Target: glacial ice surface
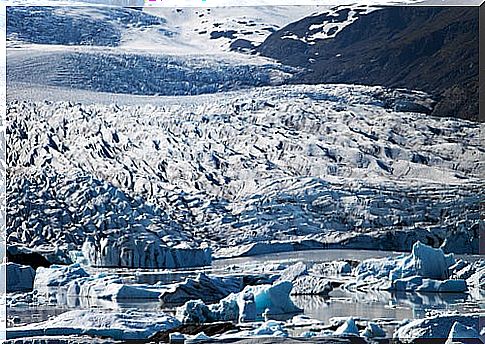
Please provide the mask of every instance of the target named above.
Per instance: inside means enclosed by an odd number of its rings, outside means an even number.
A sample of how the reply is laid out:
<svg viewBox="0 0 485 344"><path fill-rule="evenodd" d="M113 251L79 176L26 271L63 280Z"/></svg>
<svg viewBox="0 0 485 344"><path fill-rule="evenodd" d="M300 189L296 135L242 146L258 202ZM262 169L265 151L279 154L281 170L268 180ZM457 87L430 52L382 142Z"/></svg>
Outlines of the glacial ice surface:
<svg viewBox="0 0 485 344"><path fill-rule="evenodd" d="M483 157L479 140L480 124L454 119L438 119L415 113L397 113L387 107L402 96L426 103L427 95L417 92L389 90L384 88L349 85L297 85L278 87L267 87L195 97L184 103L165 97L156 98L155 105L136 106L10 101L7 108L8 152L7 204L16 205L7 207L7 240L10 247L49 248L63 252L83 250L90 262L98 266L155 267L174 267L210 264L209 246L216 256L235 256L337 246L406 251L418 240L438 247L446 237L461 236L462 252L473 252L478 246L479 202L483 188L479 179Z"/></svg>

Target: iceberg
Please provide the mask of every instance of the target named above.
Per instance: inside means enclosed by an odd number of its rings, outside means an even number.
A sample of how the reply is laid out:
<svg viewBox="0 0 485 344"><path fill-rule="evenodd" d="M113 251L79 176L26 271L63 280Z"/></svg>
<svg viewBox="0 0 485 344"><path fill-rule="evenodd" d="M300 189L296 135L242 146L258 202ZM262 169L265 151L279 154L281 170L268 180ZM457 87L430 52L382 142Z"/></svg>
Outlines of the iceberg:
<svg viewBox="0 0 485 344"><path fill-rule="evenodd" d="M414 292L412 291L435 293L456 293L468 291L467 282L463 279L458 279L456 275L452 276L453 272L464 264L456 262L453 254L446 254L440 249L436 249L423 244L417 241L413 246L411 254L407 255L401 255L395 258L368 259L362 262L355 268L353 273L360 287L364 286L384 290Z"/></svg>
<svg viewBox="0 0 485 344"><path fill-rule="evenodd" d="M283 271L279 279L281 281L289 281L293 283L292 295L326 295L333 290L332 284L324 277L314 275L310 273L307 267L304 263L300 262L290 266Z"/></svg>
<svg viewBox="0 0 485 344"><path fill-rule="evenodd" d="M464 325L457 321L453 325L449 333L448 338L445 344L466 344L479 343L480 336L477 330L472 327L468 327Z"/></svg>
<svg viewBox="0 0 485 344"><path fill-rule="evenodd" d="M462 325L473 329L478 332L480 325L480 318L484 314L469 314L465 315L453 314L441 314L421 319L417 319L406 324L398 328L393 334L393 338L397 339L404 343L412 342L415 339L428 339L439 338L443 339L448 338L453 325L458 322Z"/></svg>
<svg viewBox="0 0 485 344"><path fill-rule="evenodd" d="M257 327L251 330L247 330L239 332L232 334L228 334L219 336L218 339L228 339L247 338L270 337L281 337L285 338L289 336L288 332L285 327L283 322L273 321L275 320L270 320L262 323Z"/></svg>
<svg viewBox="0 0 485 344"><path fill-rule="evenodd" d="M223 299L218 304L207 305L200 300L192 300L177 308L176 317L184 323L201 323L221 321L253 320L258 317L262 317L264 312L265 316L280 317L289 314L300 313L302 310L294 305L290 298L290 294L293 286L291 282L287 281L278 282L273 285L247 286L241 292L230 295Z"/></svg>
<svg viewBox="0 0 485 344"><path fill-rule="evenodd" d="M76 335L74 336L86 335L102 337L108 337L117 340L135 340L148 339L156 333L161 331L165 331L177 328L181 324L176 318L161 312L154 313L150 312L126 311L128 312L114 312L87 310L72 310L64 313L50 320L38 323L34 323L24 326L9 328L7 332L7 339L12 339L42 336L61 336Z"/></svg>
<svg viewBox="0 0 485 344"><path fill-rule="evenodd" d="M164 291L160 296L160 300L164 303L171 304L182 304L190 300L195 300L199 299L205 302L211 302L218 301L232 293L240 292L244 286L242 277L226 277L208 276L201 272L195 279L187 278L185 282L178 283L171 286L169 290Z"/></svg>
<svg viewBox="0 0 485 344"><path fill-rule="evenodd" d="M362 337L373 338L382 338L386 337L386 332L377 324L373 322L369 322L364 330L360 333Z"/></svg>
<svg viewBox="0 0 485 344"><path fill-rule="evenodd" d="M240 331L235 333L230 333L224 334L217 336L217 339L224 342L228 340L244 338L257 338L280 337L285 338L290 335L285 327L285 323L277 321L272 320L268 320L261 323L257 323L253 324L253 329Z"/></svg>
<svg viewBox="0 0 485 344"><path fill-rule="evenodd" d="M426 278L440 280L446 279L450 277L449 268L453 266L456 262L452 253L446 255L440 248L436 249L429 246L425 245L418 241L413 245L411 254L407 255L402 255L395 258L369 259L362 262L357 266L354 272L360 280L370 276L379 278L388 277L391 281L412 276L419 276Z"/></svg>
<svg viewBox="0 0 485 344"><path fill-rule="evenodd" d="M409 276L419 276L432 279L441 280L446 279L450 277L449 268L455 264L456 262L453 254L445 254L441 248L436 249L418 242L413 245L411 255L407 256L399 262L399 266L389 273L391 280L408 277Z"/></svg>
<svg viewBox="0 0 485 344"><path fill-rule="evenodd" d="M354 319L353 318L349 318L340 326L335 330L334 335L354 335L359 336L359 331L356 324Z"/></svg>
<svg viewBox="0 0 485 344"><path fill-rule="evenodd" d="M352 267L349 262L345 261L331 261L333 262L320 263L314 264L311 269L313 273L319 276L332 276L347 275L352 273Z"/></svg>
<svg viewBox="0 0 485 344"><path fill-rule="evenodd" d="M62 287L67 297L74 297L100 299L116 301L125 299L158 299L161 293L160 286L159 288L143 285L127 285L123 283L122 279L116 276L109 276L99 275L92 277L85 277L73 280Z"/></svg>
<svg viewBox="0 0 485 344"><path fill-rule="evenodd" d="M396 291L411 292L420 292L427 293L425 292L440 293L459 293L466 292L468 289L466 281L462 280L449 280L441 281L423 278L419 276L411 276L411 277L395 280L391 288L391 289Z"/></svg>
<svg viewBox="0 0 485 344"><path fill-rule="evenodd" d="M201 332L197 334L186 339L185 343L190 344L190 343L194 343L205 342L212 339L212 338L208 336L203 332Z"/></svg>
<svg viewBox="0 0 485 344"><path fill-rule="evenodd" d="M41 294L47 294L50 287L59 287L67 285L70 282L79 278L85 277L89 277L89 274L78 264L67 265L69 266L57 265L51 265L49 268L39 267L36 272L33 288Z"/></svg>
<svg viewBox="0 0 485 344"><path fill-rule="evenodd" d="M36 273L32 267L13 263L8 263L0 265L0 275L4 277L6 273L6 292L28 291L32 291L33 287L34 280Z"/></svg>
<svg viewBox="0 0 485 344"><path fill-rule="evenodd" d="M34 283L34 289L41 295L47 295L56 294L57 300L59 304L68 305L76 304L73 300L80 298L106 300L116 301L130 299L158 299L163 291L166 287L157 285L153 286L145 285L128 285L124 283L122 279L114 275L110 275L103 273L95 275L90 275L78 264L73 264L68 266L53 265L49 268L39 268Z"/></svg>

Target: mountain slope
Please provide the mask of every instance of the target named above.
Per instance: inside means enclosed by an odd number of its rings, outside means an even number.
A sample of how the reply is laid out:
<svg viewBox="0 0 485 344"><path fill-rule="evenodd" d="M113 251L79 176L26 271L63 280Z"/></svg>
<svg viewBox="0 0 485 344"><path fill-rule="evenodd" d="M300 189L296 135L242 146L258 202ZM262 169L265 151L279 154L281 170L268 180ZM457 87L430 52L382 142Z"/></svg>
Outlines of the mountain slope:
<svg viewBox="0 0 485 344"><path fill-rule="evenodd" d="M314 40L307 40L308 36L316 34L311 29L320 18L314 16L306 18L291 24L269 36L257 49L262 55L276 59L286 64L310 69L294 78L294 83L316 83L339 82L389 86L422 90L438 96L440 100L434 109L432 115L457 117L478 120L478 7L389 7L362 15L353 23L347 26L333 38ZM292 39L287 39L290 33L294 35Z"/></svg>

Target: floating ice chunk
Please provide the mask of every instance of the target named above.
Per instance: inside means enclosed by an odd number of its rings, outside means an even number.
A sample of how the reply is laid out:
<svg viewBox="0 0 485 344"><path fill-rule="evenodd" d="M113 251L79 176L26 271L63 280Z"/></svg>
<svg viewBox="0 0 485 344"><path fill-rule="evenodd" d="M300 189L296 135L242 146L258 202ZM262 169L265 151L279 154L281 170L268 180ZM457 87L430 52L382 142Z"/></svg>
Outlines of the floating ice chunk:
<svg viewBox="0 0 485 344"><path fill-rule="evenodd" d="M356 276L357 280L364 280L368 278L388 278L391 271L395 269L400 262L400 257L401 259L405 256L401 256L396 259L392 258L368 259L363 261L355 268L354 273Z"/></svg>
<svg viewBox="0 0 485 344"><path fill-rule="evenodd" d="M188 338L187 338L185 343L190 344L188 343L193 343L206 342L207 340L211 340L212 338L208 336L203 332L201 332L196 335L192 336L191 336Z"/></svg>
<svg viewBox="0 0 485 344"><path fill-rule="evenodd" d="M13 339L47 335L51 336L68 335L88 335L112 338L118 340L125 340L146 339L158 332L170 330L180 326L180 322L173 317L160 312L156 313L139 312L135 311L119 312L113 312L86 310L74 310L62 314L51 320L19 327L9 328L7 332L7 339Z"/></svg>
<svg viewBox="0 0 485 344"><path fill-rule="evenodd" d="M322 325L323 323L322 321L311 317L307 315L295 315L289 322L290 325L295 326L302 327L300 326L305 326Z"/></svg>
<svg viewBox="0 0 485 344"><path fill-rule="evenodd" d="M300 337L307 338L311 338L316 336L316 333L311 331L305 331L300 334Z"/></svg>
<svg viewBox="0 0 485 344"><path fill-rule="evenodd" d="M353 318L349 318L339 327L335 330L334 334L337 335L354 335L359 336L359 331L356 324L354 319Z"/></svg>
<svg viewBox="0 0 485 344"><path fill-rule="evenodd" d="M335 336L335 335L334 331L330 330L327 329L327 330L320 331L317 335L317 337L328 337Z"/></svg>
<svg viewBox="0 0 485 344"><path fill-rule="evenodd" d="M122 280L116 276L100 276L81 278L69 282L65 287L67 297L83 297L95 299L115 300L132 299L158 299L162 291L158 288L142 285L125 285Z"/></svg>
<svg viewBox="0 0 485 344"><path fill-rule="evenodd" d="M426 278L440 280L449 278L449 268L456 264L453 254L445 255L441 249L436 249L418 242L413 245L411 254L407 255L402 255L395 258L369 259L362 262L357 266L354 272L358 280L363 280L368 277L382 278L387 277L392 281L412 276L420 276Z"/></svg>
<svg viewBox="0 0 485 344"><path fill-rule="evenodd" d="M113 275L99 274L91 277L79 264L74 264L69 266L60 266L54 265L49 268L38 268L38 272L35 279L34 288L41 294L57 294L57 300L62 304L71 304L67 298L83 298L109 300L113 301L127 299L158 299L164 289L159 286L135 285L128 285L124 284L121 278Z"/></svg>
<svg viewBox="0 0 485 344"><path fill-rule="evenodd" d="M218 301L232 293L240 292L243 288L243 281L241 277L222 277L212 276L210 277L203 273L201 273L194 279L187 278L185 282L174 284L170 289L163 292L159 299L165 303L178 304L182 304L190 300L195 300L199 299L205 302L211 302Z"/></svg>
<svg viewBox="0 0 485 344"><path fill-rule="evenodd" d="M315 276L301 276L296 279L293 283L292 295L328 295L333 289L331 282L324 278Z"/></svg>
<svg viewBox="0 0 485 344"><path fill-rule="evenodd" d="M177 308L176 313L176 318L185 323L194 323L196 324L212 322L225 319L227 317L235 320L238 315L239 311L236 307L237 307L233 301L228 305L225 305L222 299L218 305L224 310L221 314L217 314L206 305L203 301L199 300L192 300L187 302L182 306ZM229 315L229 307L227 306L231 306L232 310L232 316Z"/></svg>
<svg viewBox="0 0 485 344"><path fill-rule="evenodd" d="M257 327L255 329L242 331L236 333L226 334L222 335L217 338L221 339L249 338L268 337L288 337L288 332L285 327L283 322L273 321L275 320L270 320L262 323Z"/></svg>
<svg viewBox="0 0 485 344"><path fill-rule="evenodd" d="M460 315L456 314L442 314L434 316L415 320L400 327L394 332L393 337L400 340L402 342L410 342L414 339L441 338L447 338L455 322L460 322L463 326L470 327L478 331L479 327L479 322L480 314L474 314Z"/></svg>
<svg viewBox="0 0 485 344"><path fill-rule="evenodd" d="M73 264L68 266L53 265L48 268L40 267L37 269L35 278L34 283L34 289L39 291L41 293L47 293L47 289L50 287L57 287L66 285L70 282L76 279L84 277L88 277L90 275L78 264Z"/></svg>
<svg viewBox="0 0 485 344"><path fill-rule="evenodd" d="M284 270L281 274L280 279L282 281L293 281L297 279L299 277L308 274L308 270L306 264L302 262L298 262L298 263L291 265Z"/></svg>
<svg viewBox="0 0 485 344"><path fill-rule="evenodd" d="M447 339L446 344L454 344L461 343L465 344L470 343L477 343L480 336L477 330L472 327L468 327L463 325L457 321L453 325L450 331Z"/></svg>
<svg viewBox="0 0 485 344"><path fill-rule="evenodd" d="M463 292L468 290L466 281L458 279L447 280L453 271L452 270L457 268L455 259L452 254L447 255L440 249L435 249L418 242L413 245L412 253L408 255L402 255L395 258L370 259L362 262L355 268L354 273L356 277L356 281L361 287L368 286L378 289L405 291L438 292Z"/></svg>
<svg viewBox="0 0 485 344"><path fill-rule="evenodd" d="M282 322L272 321L266 321L258 328L252 331L250 331L252 335L257 336L267 336L284 337L288 337L288 333L286 329L285 330L284 325Z"/></svg>
<svg viewBox="0 0 485 344"><path fill-rule="evenodd" d="M252 322L256 320L257 312L255 299L254 301L254 294L250 292L243 294L243 299L239 302L240 312L239 318L239 322Z"/></svg>
<svg viewBox="0 0 485 344"><path fill-rule="evenodd" d="M391 290L413 292L413 291L420 292L445 293L459 293L464 292L468 290L466 282L463 280L449 280L441 281L423 278L419 276L414 276L406 278L400 279L393 281Z"/></svg>
<svg viewBox="0 0 485 344"><path fill-rule="evenodd" d="M35 271L32 267L13 263L9 263L5 264L1 264L0 269L0 275L4 277L6 273L6 292L29 291L33 289L33 285L35 276Z"/></svg>
<svg viewBox="0 0 485 344"><path fill-rule="evenodd" d="M385 332L380 326L373 322L369 322L366 327L361 333L361 336L369 338L381 338L386 337L386 333Z"/></svg>
<svg viewBox="0 0 485 344"><path fill-rule="evenodd" d="M279 279L281 281L291 281L293 284L292 295L327 295L333 288L330 282L325 278L317 276L310 275L307 266L303 262L299 262L290 266L283 271Z"/></svg>
<svg viewBox="0 0 485 344"><path fill-rule="evenodd" d="M319 276L336 276L345 274L349 274L352 272L352 268L348 261L333 261L331 262L320 263L312 265L312 272Z"/></svg>
<svg viewBox="0 0 485 344"><path fill-rule="evenodd" d="M410 276L420 276L426 278L441 280L449 278L449 268L456 263L453 253L446 255L440 248L436 249L429 246L425 245L420 242L416 242L413 246L411 255L410 255L399 261L399 266L390 273L390 279L402 278Z"/></svg>
<svg viewBox="0 0 485 344"><path fill-rule="evenodd" d="M229 295L218 303L208 306L199 300L191 300L181 307L177 307L177 318L184 323L199 323L219 321L232 321L240 319L248 320L261 316L266 310L269 315L277 317L287 314L298 313L302 310L294 305L290 298L290 294L292 287L292 283L288 281L284 281L271 285L249 286L239 293ZM252 303L254 299L254 305L248 308L247 303Z"/></svg>
<svg viewBox="0 0 485 344"><path fill-rule="evenodd" d="M294 305L289 296L293 287L292 283L288 281L283 281L270 286L250 286L245 288L243 292L251 292L254 294L254 298L256 305L257 314L262 314L267 309L269 310L269 314L274 315L278 315L302 312L299 308Z"/></svg>

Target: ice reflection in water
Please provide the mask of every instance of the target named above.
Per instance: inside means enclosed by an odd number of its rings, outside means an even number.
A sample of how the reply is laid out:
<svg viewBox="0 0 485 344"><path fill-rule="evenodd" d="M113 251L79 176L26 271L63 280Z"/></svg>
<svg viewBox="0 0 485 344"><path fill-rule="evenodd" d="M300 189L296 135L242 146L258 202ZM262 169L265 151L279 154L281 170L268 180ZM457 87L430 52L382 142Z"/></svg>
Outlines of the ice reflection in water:
<svg viewBox="0 0 485 344"><path fill-rule="evenodd" d="M377 318L402 320L403 319L424 318L426 311L433 309L440 309L459 310L469 297L465 294L429 294L407 293L392 294L384 291L380 292L356 293L338 290L331 293L331 296L326 298L319 296L293 296L292 298L297 306L304 309L306 314L313 317L328 323L329 319L333 317L345 317L352 316L360 318L374 319Z"/></svg>
<svg viewBox="0 0 485 344"><path fill-rule="evenodd" d="M333 291L327 299L320 296L292 296L293 300L297 306L304 309L305 314L328 323L330 318L352 316L362 318L398 320L420 318L425 316L426 311L437 309L454 310L458 311L485 308L485 303L472 300L469 294L445 294L391 293L383 291L369 291L363 292L338 289ZM225 275L237 273L256 273L261 272L261 268L273 264L289 264L301 261L311 264L346 259L362 260L369 258L384 257L398 254L390 252L343 250L312 251L281 253L250 257L221 260L216 260L211 268L184 270L133 270L123 269L115 270L109 269L109 273L115 273L122 277L126 284L154 284L159 282L166 284L183 281L188 277L195 277L199 272L214 273L220 275ZM52 305L44 306L8 309L9 316L14 315L20 317L24 323L46 320L50 316L59 314L70 309L91 308L100 308L110 310L136 309L150 311L173 311L173 308L162 307L158 300L123 300L117 301L70 297L57 292ZM92 273L100 272L107 269L93 269ZM476 257L466 257L471 262Z"/></svg>

